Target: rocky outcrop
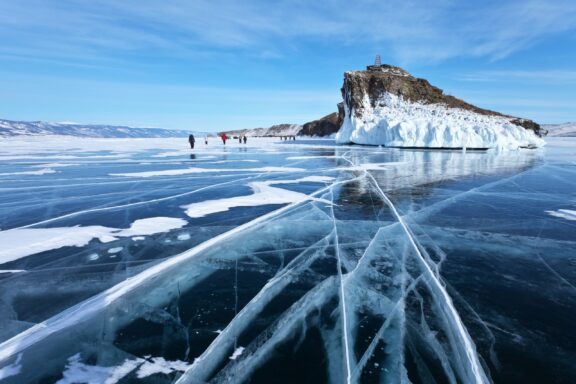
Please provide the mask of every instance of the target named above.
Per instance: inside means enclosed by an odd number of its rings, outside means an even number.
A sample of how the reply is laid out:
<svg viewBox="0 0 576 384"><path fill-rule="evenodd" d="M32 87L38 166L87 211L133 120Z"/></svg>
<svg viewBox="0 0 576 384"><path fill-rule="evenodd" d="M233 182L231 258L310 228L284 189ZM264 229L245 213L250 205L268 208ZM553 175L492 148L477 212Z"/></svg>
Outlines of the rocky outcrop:
<svg viewBox="0 0 576 384"><path fill-rule="evenodd" d="M342 113L335 112L325 116L317 120L312 121L304 124L302 129L299 135L310 136L314 136L318 137L329 136L335 134L339 129L342 123L343 119L343 106L341 102L339 105L339 110L342 110Z"/></svg>
<svg viewBox="0 0 576 384"><path fill-rule="evenodd" d="M530 120L521 119L478 107L452 96L445 94L441 89L430 84L427 80L414 77L402 68L388 65L368 66L367 71L353 71L345 73L342 94L344 101L344 116L341 128L336 138L338 142L406 147L443 148L506 148L540 146L544 144L537 136L542 132L540 125Z"/></svg>

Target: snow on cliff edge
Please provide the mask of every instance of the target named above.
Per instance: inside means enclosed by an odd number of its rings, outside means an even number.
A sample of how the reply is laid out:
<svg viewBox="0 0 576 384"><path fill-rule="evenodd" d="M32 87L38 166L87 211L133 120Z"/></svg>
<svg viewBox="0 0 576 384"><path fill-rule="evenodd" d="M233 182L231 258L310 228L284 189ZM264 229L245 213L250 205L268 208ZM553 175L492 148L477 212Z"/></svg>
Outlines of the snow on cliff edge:
<svg viewBox="0 0 576 384"><path fill-rule="evenodd" d="M345 104L345 115L342 126L336 136L336 142L340 144L349 143L395 147L450 148L494 148L512 150L524 147L541 147L546 143L533 132L510 122L511 118L504 116L484 115L458 108L449 108L441 104L424 104L408 101L401 97L386 92L380 95L373 108L368 95L363 96L362 111L359 117Z"/></svg>

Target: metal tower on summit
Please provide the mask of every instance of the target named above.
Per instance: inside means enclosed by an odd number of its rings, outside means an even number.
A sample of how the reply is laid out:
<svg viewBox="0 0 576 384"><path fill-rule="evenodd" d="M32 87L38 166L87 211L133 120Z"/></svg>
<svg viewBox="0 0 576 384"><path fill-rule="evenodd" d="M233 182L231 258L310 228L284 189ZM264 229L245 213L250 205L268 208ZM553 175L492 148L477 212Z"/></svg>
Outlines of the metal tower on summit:
<svg viewBox="0 0 576 384"><path fill-rule="evenodd" d="M377 54L375 58L374 66L381 66L381 58L379 54Z"/></svg>

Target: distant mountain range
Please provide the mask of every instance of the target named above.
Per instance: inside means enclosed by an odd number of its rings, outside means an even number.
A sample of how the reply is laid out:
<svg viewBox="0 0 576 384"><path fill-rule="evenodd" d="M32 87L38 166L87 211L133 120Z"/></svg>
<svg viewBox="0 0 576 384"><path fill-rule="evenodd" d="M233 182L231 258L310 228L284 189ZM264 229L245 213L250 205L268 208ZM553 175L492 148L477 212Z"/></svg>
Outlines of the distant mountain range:
<svg viewBox="0 0 576 384"><path fill-rule="evenodd" d="M546 124L542 125L542 128L548 131L547 137L548 136L576 137L576 122L566 122L568 123L556 124Z"/></svg>
<svg viewBox="0 0 576 384"><path fill-rule="evenodd" d="M59 135L82 137L107 138L156 138L187 137L190 133L200 137L217 135L213 132L205 132L163 129L159 128L138 128L123 126L68 123L53 123L37 121L33 122L4 120L0 119L0 137ZM320 119L302 125L296 124L280 124L265 128L258 128L224 131L230 136L244 135L251 136L273 137L306 135L311 136L326 136L335 133L339 127L337 123L337 114L332 114Z"/></svg>
<svg viewBox="0 0 576 384"><path fill-rule="evenodd" d="M100 125L93 125L70 123L29 122L4 120L0 120L0 137L23 136L60 135L83 137L106 138L155 138L186 137L191 133L198 135L204 135L207 133L165 129L157 128L135 128L124 126Z"/></svg>
<svg viewBox="0 0 576 384"><path fill-rule="evenodd" d="M277 124L279 125L274 125L268 128L258 128L246 129L223 131L219 133L225 132L228 135L237 136L241 136L245 135L247 136L268 137L291 136L295 136L299 134L302 129L302 125L294 124Z"/></svg>

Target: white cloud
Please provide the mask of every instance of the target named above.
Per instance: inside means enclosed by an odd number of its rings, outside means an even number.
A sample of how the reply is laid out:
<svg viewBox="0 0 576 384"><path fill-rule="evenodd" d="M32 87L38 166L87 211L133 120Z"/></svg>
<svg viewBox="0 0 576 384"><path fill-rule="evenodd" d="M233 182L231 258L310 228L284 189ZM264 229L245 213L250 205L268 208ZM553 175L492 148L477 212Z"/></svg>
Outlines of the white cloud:
<svg viewBox="0 0 576 384"><path fill-rule="evenodd" d="M45 2L36 0L0 3L0 34L5 35L0 53L16 55L40 55L47 57L101 58L104 52L120 55L125 52L155 50L163 54L190 56L221 54L227 50L245 50L266 57L278 57L283 49L293 49L299 43L316 39L328 39L336 44L366 44L386 49L395 60L410 62L421 60L442 60L459 56L479 56L498 59L530 46L541 39L576 29L576 2L569 0L546 1L540 0L486 1L482 3L443 1L362 0L357 2L320 0L313 2L302 0L272 2L260 0L233 2L222 0L167 0L160 2L149 0L101 0L89 3L72 0Z"/></svg>

